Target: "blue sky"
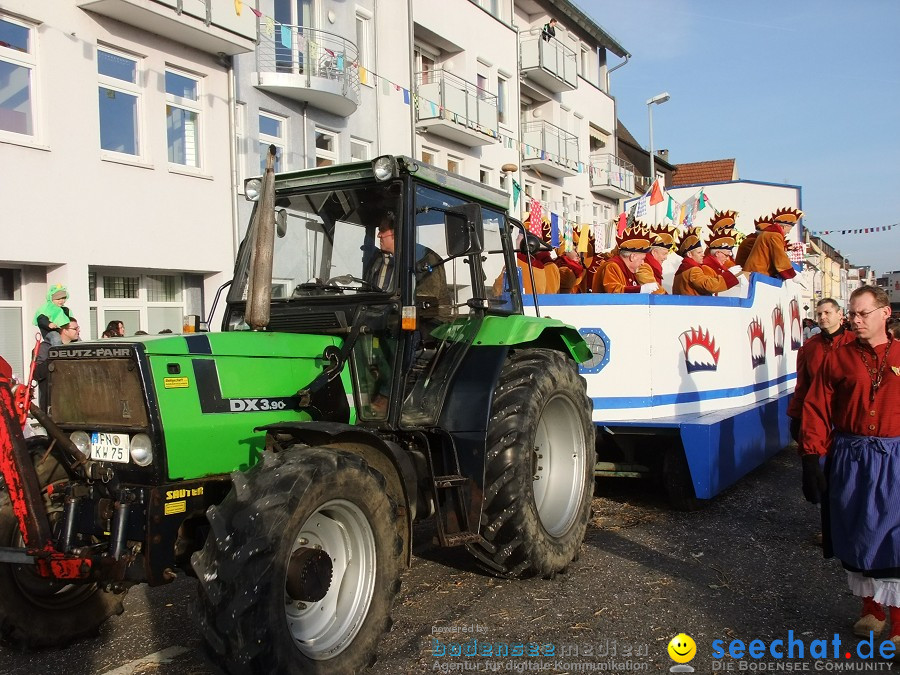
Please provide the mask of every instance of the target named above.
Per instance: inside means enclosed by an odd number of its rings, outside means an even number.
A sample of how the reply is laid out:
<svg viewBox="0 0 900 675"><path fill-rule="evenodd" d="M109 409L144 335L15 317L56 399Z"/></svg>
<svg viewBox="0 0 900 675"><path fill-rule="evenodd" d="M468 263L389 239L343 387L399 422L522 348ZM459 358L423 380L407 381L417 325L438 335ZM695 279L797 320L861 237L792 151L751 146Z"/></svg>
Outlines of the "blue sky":
<svg viewBox="0 0 900 675"><path fill-rule="evenodd" d="M703 0L577 0L578 5L632 54L630 62L610 76L620 119L643 145L648 148L647 99L666 90L672 95L667 103L653 107L654 147L669 149L671 163L736 158L740 178L801 185L806 227L814 231L900 224L900 0L752 0L743 2ZM871 265L879 273L900 269L900 226L890 231L865 235L829 235L824 238L857 265Z"/></svg>

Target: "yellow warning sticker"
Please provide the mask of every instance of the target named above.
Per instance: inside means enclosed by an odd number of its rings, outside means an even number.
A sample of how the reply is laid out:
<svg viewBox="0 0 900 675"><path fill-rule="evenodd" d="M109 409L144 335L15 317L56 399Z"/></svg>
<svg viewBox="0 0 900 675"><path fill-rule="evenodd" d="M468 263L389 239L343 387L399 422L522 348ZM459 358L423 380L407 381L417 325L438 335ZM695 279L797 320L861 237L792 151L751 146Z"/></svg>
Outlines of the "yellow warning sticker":
<svg viewBox="0 0 900 675"><path fill-rule="evenodd" d="M186 510L186 500L179 500L181 501L169 502L164 505L164 511L165 515L171 515L179 513L184 513Z"/></svg>
<svg viewBox="0 0 900 675"><path fill-rule="evenodd" d="M166 389L173 388L185 388L189 387L189 379L186 377L165 377L164 380L164 386Z"/></svg>

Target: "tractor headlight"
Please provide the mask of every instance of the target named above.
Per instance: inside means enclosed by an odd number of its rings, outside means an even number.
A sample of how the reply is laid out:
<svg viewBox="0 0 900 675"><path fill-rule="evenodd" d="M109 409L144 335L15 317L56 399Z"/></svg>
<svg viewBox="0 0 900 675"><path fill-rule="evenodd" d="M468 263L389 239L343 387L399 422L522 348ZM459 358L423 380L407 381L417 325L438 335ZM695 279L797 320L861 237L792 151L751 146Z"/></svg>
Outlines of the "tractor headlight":
<svg viewBox="0 0 900 675"><path fill-rule="evenodd" d="M86 457L90 457L90 437L86 432L78 430L80 431L75 431L70 434L70 439L80 452Z"/></svg>
<svg viewBox="0 0 900 675"><path fill-rule="evenodd" d="M131 439L130 448L130 455L135 464L142 467L147 466L152 462L153 458L152 443L148 435L144 434L137 434Z"/></svg>
<svg viewBox="0 0 900 675"><path fill-rule="evenodd" d="M379 181L387 181L394 177L398 174L398 168L396 160L391 156L380 156L374 160L372 165L375 178Z"/></svg>
<svg viewBox="0 0 900 675"><path fill-rule="evenodd" d="M257 201L260 195L262 188L262 181L258 178L254 178L246 181L244 186L245 190L245 196L248 201Z"/></svg>

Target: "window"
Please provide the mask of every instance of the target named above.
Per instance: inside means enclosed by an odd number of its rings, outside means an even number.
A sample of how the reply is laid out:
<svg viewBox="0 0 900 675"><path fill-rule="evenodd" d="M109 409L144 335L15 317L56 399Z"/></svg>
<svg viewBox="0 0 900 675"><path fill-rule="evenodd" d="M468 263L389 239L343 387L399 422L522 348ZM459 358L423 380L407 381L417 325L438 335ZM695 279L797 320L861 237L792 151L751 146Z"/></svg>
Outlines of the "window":
<svg viewBox="0 0 900 675"><path fill-rule="evenodd" d="M139 85L139 63L136 58L104 48L98 48L97 55L99 86L99 109L101 150L136 156L141 156L139 124L141 101L141 91Z"/></svg>
<svg viewBox="0 0 900 675"><path fill-rule="evenodd" d="M337 147L337 138L336 134L317 128L315 132L316 162L316 167L330 166L336 164L338 160Z"/></svg>
<svg viewBox="0 0 900 675"><path fill-rule="evenodd" d="M550 190L546 188L542 187L540 191L540 201L545 205L549 204L550 200Z"/></svg>
<svg viewBox="0 0 900 675"><path fill-rule="evenodd" d="M35 136L34 70L35 66L33 38L34 34L32 27L0 17L0 131L29 136Z"/></svg>
<svg viewBox="0 0 900 675"><path fill-rule="evenodd" d="M165 73L166 101L166 119L168 154L169 163L196 168L200 166L199 122L200 112L200 84L198 79L175 71L167 69Z"/></svg>
<svg viewBox="0 0 900 675"><path fill-rule="evenodd" d="M450 173L460 174L462 170L462 158L452 156L448 155L447 164L447 169Z"/></svg>
<svg viewBox="0 0 900 675"><path fill-rule="evenodd" d="M351 161L360 161L369 160L371 153L371 142L351 138L350 143L350 147Z"/></svg>
<svg viewBox="0 0 900 675"><path fill-rule="evenodd" d="M369 69L371 63L370 46L369 48L370 41L369 37L370 33L371 17L364 15L357 9L356 18L356 42L358 49L358 53L359 65ZM366 83L374 84L374 77Z"/></svg>
<svg viewBox="0 0 900 675"><path fill-rule="evenodd" d="M499 182L500 189L506 192L510 192L510 178L508 174L503 171L500 175Z"/></svg>
<svg viewBox="0 0 900 675"><path fill-rule="evenodd" d="M563 207L563 214L566 219L571 219L573 215L572 208L572 195L564 193L562 201Z"/></svg>
<svg viewBox="0 0 900 675"><path fill-rule="evenodd" d="M504 76L498 76L497 81L497 96L498 122L502 124L506 124L507 120L508 90L508 78Z"/></svg>
<svg viewBox="0 0 900 675"><path fill-rule="evenodd" d="M260 174L264 173L266 166L266 154L270 145L276 145L276 153L274 169L277 173L282 171L285 146L284 139L285 135L286 119L269 113L259 112L259 140Z"/></svg>
<svg viewBox="0 0 900 675"><path fill-rule="evenodd" d="M590 51L587 46L583 45L582 44L580 54L580 73L583 78L589 79L591 75L591 66Z"/></svg>
<svg viewBox="0 0 900 675"><path fill-rule="evenodd" d="M502 20L502 4L501 0L479 0L478 4L484 9L497 18Z"/></svg>
<svg viewBox="0 0 900 675"><path fill-rule="evenodd" d="M488 88L488 77L478 72L476 84L478 88L478 92L477 94L478 98L483 100L489 95Z"/></svg>
<svg viewBox="0 0 900 675"><path fill-rule="evenodd" d="M103 276L103 294L105 299L137 299L140 283L140 277L136 276Z"/></svg>
<svg viewBox="0 0 900 675"><path fill-rule="evenodd" d="M430 84L434 82L435 60L435 56L431 54L427 54L423 52L421 47L417 45L415 55L417 71L421 73L421 80L422 84Z"/></svg>
<svg viewBox="0 0 900 675"><path fill-rule="evenodd" d="M492 169L485 167L481 167L479 173L479 179L481 183L487 185L491 185L491 181Z"/></svg>
<svg viewBox="0 0 900 675"><path fill-rule="evenodd" d="M421 153L421 160L425 163L431 165L436 165L437 161L437 151L432 149L423 147Z"/></svg>
<svg viewBox="0 0 900 675"><path fill-rule="evenodd" d="M575 202L575 220L580 224L582 223L583 199L579 197L576 197Z"/></svg>
<svg viewBox="0 0 900 675"><path fill-rule="evenodd" d="M533 198L533 195L535 187L533 183L526 182L524 189L525 195L528 197Z"/></svg>

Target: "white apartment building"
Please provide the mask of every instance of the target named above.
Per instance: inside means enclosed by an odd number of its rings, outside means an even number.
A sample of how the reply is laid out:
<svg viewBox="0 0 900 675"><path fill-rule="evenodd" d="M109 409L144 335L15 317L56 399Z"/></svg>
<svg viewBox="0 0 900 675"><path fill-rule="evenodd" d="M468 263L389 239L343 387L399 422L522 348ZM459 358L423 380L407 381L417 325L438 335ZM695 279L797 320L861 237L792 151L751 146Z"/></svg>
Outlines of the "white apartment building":
<svg viewBox="0 0 900 675"><path fill-rule="evenodd" d="M607 55L628 56L620 45L568 0L539 0L240 0L0 0L0 237L0 353L22 374L34 340L33 316L51 283L69 287L69 309L81 321L83 338L97 337L110 320L124 320L127 333L180 329L183 315L195 315L215 328L217 318L208 316L216 289L230 277L236 248L252 210L242 195L243 179L260 173L263 149L276 144L280 172L373 158L381 154L406 154L513 193L513 182L523 189L515 208L521 216L529 194L570 222L609 224L619 199L633 193L633 172L615 157L616 104L608 90ZM543 40L540 29L552 16L558 20L555 37Z"/></svg>
<svg viewBox="0 0 900 675"><path fill-rule="evenodd" d="M203 304L229 275L233 262L230 88L226 56L253 49L257 28L251 12L237 17L233 4L209 0L1 0L0 9L0 237L0 353L22 374L37 330L32 324L34 311L44 303L48 284L64 283L70 292L68 307L81 324L83 338L96 337L110 320L123 320L129 335L140 329L153 333L166 328L180 332L184 314L203 315Z"/></svg>

